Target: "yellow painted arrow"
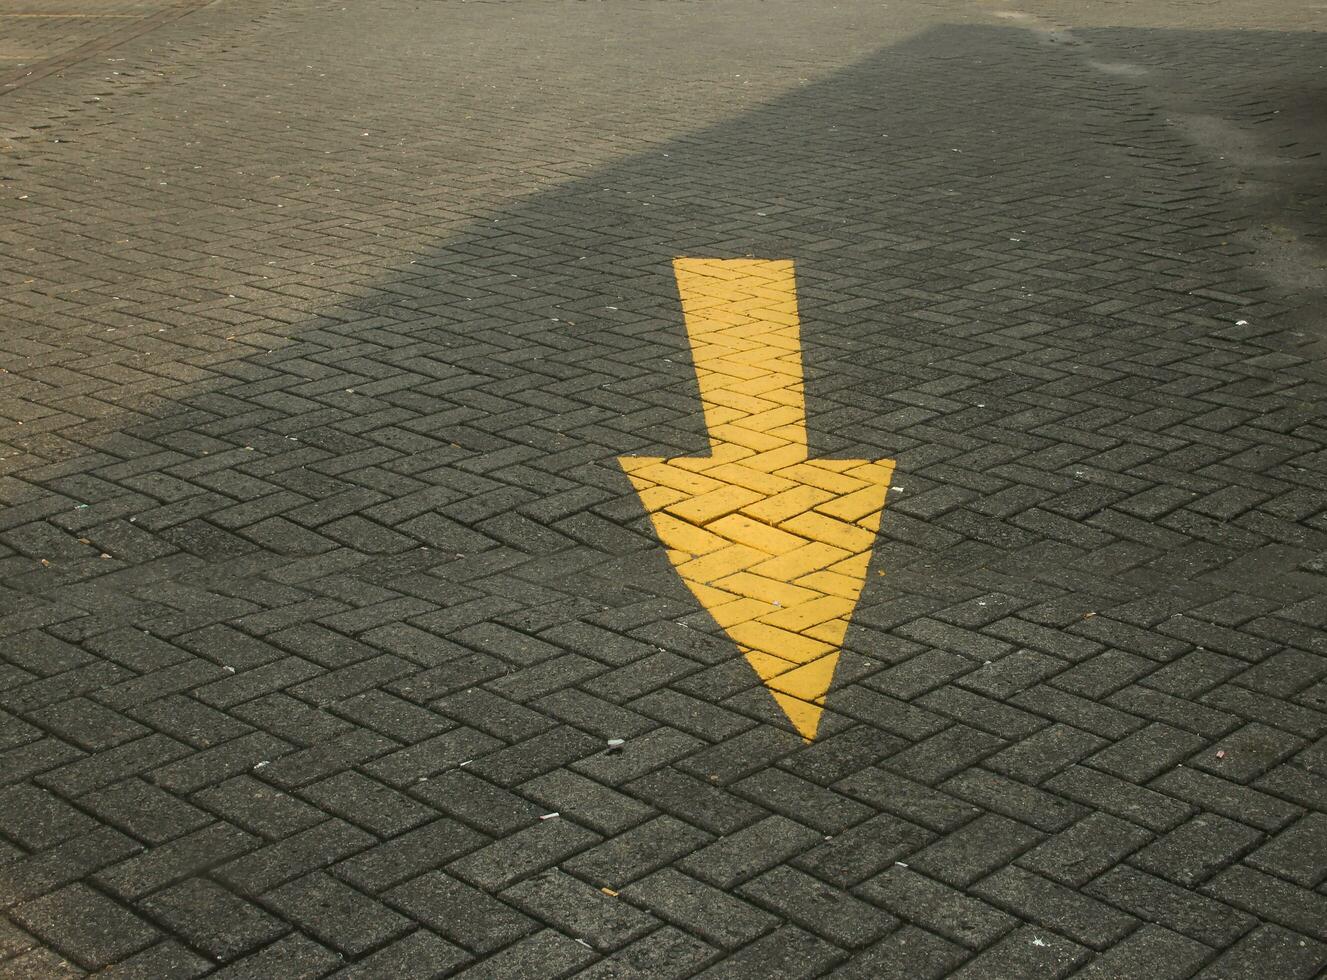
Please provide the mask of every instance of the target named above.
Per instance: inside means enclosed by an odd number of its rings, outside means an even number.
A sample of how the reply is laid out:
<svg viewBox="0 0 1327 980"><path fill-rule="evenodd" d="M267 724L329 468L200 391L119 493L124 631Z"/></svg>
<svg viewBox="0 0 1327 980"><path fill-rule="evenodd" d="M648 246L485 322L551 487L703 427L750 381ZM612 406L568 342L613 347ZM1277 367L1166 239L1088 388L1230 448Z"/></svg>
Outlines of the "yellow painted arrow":
<svg viewBox="0 0 1327 980"><path fill-rule="evenodd" d="M677 259L674 266L711 444L709 457L619 457L678 573L698 600L740 649L798 732L809 742L815 737L849 620L863 588L894 461L808 459L804 386L793 265L792 261Z"/></svg>

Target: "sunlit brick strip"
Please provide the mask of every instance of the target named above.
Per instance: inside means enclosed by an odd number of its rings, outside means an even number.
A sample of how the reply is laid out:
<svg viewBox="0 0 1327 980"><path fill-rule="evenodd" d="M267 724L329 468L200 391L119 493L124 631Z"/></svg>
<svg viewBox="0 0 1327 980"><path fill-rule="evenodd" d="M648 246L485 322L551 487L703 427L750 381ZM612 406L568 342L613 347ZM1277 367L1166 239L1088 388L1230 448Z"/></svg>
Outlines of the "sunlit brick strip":
<svg viewBox="0 0 1327 980"><path fill-rule="evenodd" d="M862 591L894 461L808 459L799 323L792 261L680 259L673 262L712 448L708 457L619 457L671 559L686 585L743 653L798 732L808 741L815 738L848 623Z"/></svg>

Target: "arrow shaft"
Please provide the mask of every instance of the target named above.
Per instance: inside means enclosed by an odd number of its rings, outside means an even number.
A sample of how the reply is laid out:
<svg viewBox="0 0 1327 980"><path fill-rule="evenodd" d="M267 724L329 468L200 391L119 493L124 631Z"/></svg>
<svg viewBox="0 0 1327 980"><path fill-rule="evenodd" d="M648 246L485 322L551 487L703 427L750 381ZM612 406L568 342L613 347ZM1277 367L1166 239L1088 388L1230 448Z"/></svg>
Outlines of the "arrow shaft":
<svg viewBox="0 0 1327 980"><path fill-rule="evenodd" d="M796 447L805 460L807 445L803 371L793 262L785 260L677 259L674 267L713 455L733 459Z"/></svg>

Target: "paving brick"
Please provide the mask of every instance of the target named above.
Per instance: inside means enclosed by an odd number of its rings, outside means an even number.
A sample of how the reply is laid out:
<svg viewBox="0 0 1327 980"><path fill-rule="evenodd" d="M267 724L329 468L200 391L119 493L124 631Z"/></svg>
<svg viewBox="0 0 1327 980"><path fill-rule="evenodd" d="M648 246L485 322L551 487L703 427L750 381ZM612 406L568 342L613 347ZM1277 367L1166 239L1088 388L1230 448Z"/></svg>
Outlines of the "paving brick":
<svg viewBox="0 0 1327 980"><path fill-rule="evenodd" d="M258 951L225 966L210 975L228 980L261 980L266 977L279 976L293 980L314 980L340 965L340 956L304 936L294 935L282 938Z"/></svg>
<svg viewBox="0 0 1327 980"><path fill-rule="evenodd" d="M768 770L742 780L733 786L734 791L773 811L779 812L825 834L838 833L873 815L871 809L842 794L823 788L784 771Z"/></svg>
<svg viewBox="0 0 1327 980"><path fill-rule="evenodd" d="M1275 836L1246 859L1248 863L1264 871L1278 875L1305 887L1315 887L1327 878L1327 819L1321 813L1309 813L1296 823Z"/></svg>
<svg viewBox="0 0 1327 980"><path fill-rule="evenodd" d="M491 752L476 760L473 767L474 773L501 785L512 786L573 762L583 760L602 753L604 746L597 740L583 732L570 726L561 726L532 737L518 744Z"/></svg>
<svg viewBox="0 0 1327 980"><path fill-rule="evenodd" d="M563 865L567 870L600 886L619 890L631 882L683 858L708 844L712 836L668 815L658 817L564 861Z"/></svg>
<svg viewBox="0 0 1327 980"><path fill-rule="evenodd" d="M1093 699L1102 698L1137 680L1155 670L1157 665L1144 658L1121 650L1105 650L1057 675L1051 683L1057 687L1082 697Z"/></svg>
<svg viewBox="0 0 1327 980"><path fill-rule="evenodd" d="M358 956L407 931L409 920L378 902L322 872L315 872L284 885L264 895L261 901L269 908L328 946L348 956Z"/></svg>
<svg viewBox="0 0 1327 980"><path fill-rule="evenodd" d="M1327 936L1327 898L1315 892L1247 867L1233 865L1212 879L1204 888L1204 892L1232 905L1320 940Z"/></svg>
<svg viewBox="0 0 1327 980"><path fill-rule="evenodd" d="M1261 792L1181 765L1161 776L1150 784L1154 789L1197 806L1267 831L1274 831L1290 823L1302 814L1301 808Z"/></svg>
<svg viewBox="0 0 1327 980"><path fill-rule="evenodd" d="M454 858L478 849L488 843L489 838L449 818L440 818L383 843L369 848L333 866L336 874L362 890L376 893Z"/></svg>
<svg viewBox="0 0 1327 980"><path fill-rule="evenodd" d="M1104 813L1094 812L1033 848L1018 859L1018 864L1068 886L1079 887L1115 865L1128 855L1152 840L1153 835L1143 828Z"/></svg>
<svg viewBox="0 0 1327 980"><path fill-rule="evenodd" d="M687 772L725 785L750 774L793 751L799 742L791 733L762 725L689 756L679 767Z"/></svg>
<svg viewBox="0 0 1327 980"><path fill-rule="evenodd" d="M330 975L341 980L368 980L375 977L390 976L404 977L440 975L453 972L470 958L463 950L424 929L419 929L354 964L346 967Z"/></svg>
<svg viewBox="0 0 1327 980"><path fill-rule="evenodd" d="M1139 851L1131 858L1131 864L1187 887L1194 887L1207 879L1216 871L1232 863L1262 840L1263 836L1256 830L1215 815L1202 813Z"/></svg>
<svg viewBox="0 0 1327 980"><path fill-rule="evenodd" d="M486 890L499 889L564 861L572 855L589 849L600 841L599 836L566 818L559 817L540 821L447 865L450 872Z"/></svg>
<svg viewBox="0 0 1327 980"><path fill-rule="evenodd" d="M154 918L182 937L193 947L221 962L233 960L266 944L288 932L289 927L253 904L202 878L192 878L157 893L142 901L140 906Z"/></svg>
<svg viewBox="0 0 1327 980"><path fill-rule="evenodd" d="M456 975L469 980L537 980L547 977L569 977L598 958L590 949L554 930L547 929L522 940Z"/></svg>
<svg viewBox="0 0 1327 980"><path fill-rule="evenodd" d="M856 893L902 919L971 949L982 949L1018 925L1013 917L986 903L896 864L859 886Z"/></svg>
<svg viewBox="0 0 1327 980"><path fill-rule="evenodd" d="M204 975L214 967L213 963L176 942L167 941L158 943L103 970L100 975L118 980L152 980L163 976L178 977L183 980Z"/></svg>
<svg viewBox="0 0 1327 980"><path fill-rule="evenodd" d="M1327 962L1327 949L1324 945L1274 925L1261 925L1208 965L1199 975L1214 980L1232 980L1265 976L1282 977L1291 980L1320 976L1323 967Z"/></svg>
<svg viewBox="0 0 1327 980"><path fill-rule="evenodd" d="M1056 883L1018 868L1004 868L984 879L971 889L971 893L1012 911L1020 917L1096 950L1107 949L1133 931L1138 924L1136 919L1077 892L1073 888Z"/></svg>
<svg viewBox="0 0 1327 980"><path fill-rule="evenodd" d="M930 831L889 814L880 814L846 832L828 839L794 858L791 863L834 885L845 888L850 887L892 865L894 861L921 848L936 836Z"/></svg>
<svg viewBox="0 0 1327 980"><path fill-rule="evenodd" d="M146 734L148 730L123 713L106 707L84 697L75 697L30 713L29 717L43 728L84 749L97 750L114 746Z"/></svg>
<svg viewBox="0 0 1327 980"><path fill-rule="evenodd" d="M431 704L433 710L457 721L509 742L524 740L554 727L546 716L479 688L470 688L445 697Z"/></svg>
<svg viewBox="0 0 1327 980"><path fill-rule="evenodd" d="M1158 925L1148 923L1083 967L1075 976L1096 979L1109 977L1124 980L1151 978L1174 980L1191 976L1211 955L1210 947Z"/></svg>
<svg viewBox="0 0 1327 980"><path fill-rule="evenodd" d="M380 754L370 762L360 764L366 773L396 787L404 787L422 780L427 780L462 764L471 762L479 756L502 745L499 741L478 731L461 727L409 746Z"/></svg>
<svg viewBox="0 0 1327 980"><path fill-rule="evenodd" d="M0 790L0 829L9 837L30 850L41 850L86 832L95 826L94 821L87 815L49 791L27 783L20 783Z"/></svg>
<svg viewBox="0 0 1327 980"><path fill-rule="evenodd" d="M715 741L730 737L754 726L751 719L675 690L666 689L653 691L628 703L629 707L662 723L669 724L684 732L706 740Z"/></svg>
<svg viewBox="0 0 1327 980"><path fill-rule="evenodd" d="M1152 875L1121 867L1106 873L1085 887L1086 892L1147 921L1159 924L1212 947L1221 947L1232 943L1256 924L1256 920L1223 903L1171 884Z"/></svg>
<svg viewBox="0 0 1327 980"><path fill-rule="evenodd" d="M14 917L25 929L49 943L68 958L88 969L96 969L122 959L152 943L159 934L153 926L121 905L81 884L74 884L17 906L11 911Z"/></svg>
<svg viewBox="0 0 1327 980"><path fill-rule="evenodd" d="M535 921L506 904L439 871L432 871L399 886L384 894L385 901L450 940L474 953L490 953L536 931L539 927Z"/></svg>
<svg viewBox="0 0 1327 980"><path fill-rule="evenodd" d="M218 868L215 874L220 880L245 895L258 895L296 877L362 850L377 843L372 836L338 819L334 818L265 846Z"/></svg>
<svg viewBox="0 0 1327 980"><path fill-rule="evenodd" d="M1085 814L1085 808L1068 801L1060 795L1042 790L982 769L971 769L944 782L939 788L957 798L965 800L1030 825L1044 832L1058 831Z"/></svg>
<svg viewBox="0 0 1327 980"><path fill-rule="evenodd" d="M605 835L619 834L639 824L656 813L653 808L631 797L572 772L558 770L522 784L519 788L522 795L543 804L550 811L566 814L577 822Z"/></svg>
<svg viewBox="0 0 1327 980"><path fill-rule="evenodd" d="M717 957L718 953L712 946L671 926L665 926L576 974L582 980L644 980L650 978L669 980L691 976L700 968Z"/></svg>
<svg viewBox="0 0 1327 980"><path fill-rule="evenodd" d="M905 925L841 966L829 975L839 980L908 980L932 980L947 975L971 955L967 950L936 935L910 925Z"/></svg>
<svg viewBox="0 0 1327 980"><path fill-rule="evenodd" d="M37 940L7 919L0 920L0 957L7 959L32 948L38 944Z"/></svg>
<svg viewBox="0 0 1327 980"><path fill-rule="evenodd" d="M473 775L466 769L454 769L435 778L420 782L411 787L411 793L431 806L473 826L483 833L495 835L507 835L531 825L542 815L550 811L526 798L510 792Z"/></svg>
<svg viewBox="0 0 1327 980"><path fill-rule="evenodd" d="M251 732L251 726L243 721L211 708L189 697L178 695L169 695L129 709L132 716L158 730L198 748L208 748Z"/></svg>
<svg viewBox="0 0 1327 980"><path fill-rule="evenodd" d="M807 849L822 839L814 830L775 814L697 850L678 863L679 868L687 873L725 889L729 889L759 873Z"/></svg>
<svg viewBox="0 0 1327 980"><path fill-rule="evenodd" d="M956 887L965 887L997 868L1008 863L1041 840L1042 835L1025 825L995 814L983 814L924 849L912 854L907 860L909 867Z"/></svg>
<svg viewBox="0 0 1327 980"><path fill-rule="evenodd" d="M188 753L188 748L175 740L162 735L152 734L101 753L71 762L39 777L41 784L62 794L75 795L97 789L178 758Z"/></svg>
<svg viewBox="0 0 1327 980"><path fill-rule="evenodd" d="M621 890L622 897L708 942L727 950L737 949L774 928L779 919L726 893L671 869L664 869Z"/></svg>
<svg viewBox="0 0 1327 980"><path fill-rule="evenodd" d="M757 975L771 975L773 971L790 978L808 978L822 975L832 966L843 958L843 953L830 944L794 926L784 926L774 932L761 938L698 975L709 978L730 978Z"/></svg>
<svg viewBox="0 0 1327 980"><path fill-rule="evenodd" d="M552 869L532 877L500 893L504 900L521 908L530 915L549 923L564 933L588 943L591 947L602 952L609 952L619 948L653 930L659 923L654 917L563 872Z"/></svg>
<svg viewBox="0 0 1327 980"><path fill-rule="evenodd" d="M1047 685L1039 685L1019 693L1010 699L1013 704L1028 711L1111 740L1117 740L1142 727L1144 723L1140 718L1126 710L1119 710L1107 704L1083 698Z"/></svg>
<svg viewBox="0 0 1327 980"><path fill-rule="evenodd" d="M84 796L80 800L81 804L100 818L149 843L162 843L208 824L212 819L207 813L174 796L138 779L131 779Z"/></svg>
<svg viewBox="0 0 1327 980"><path fill-rule="evenodd" d="M1087 949L1053 934L1044 932L1033 926L1025 925L1001 940L990 949L983 952L952 975L957 978L992 978L1015 978L1033 975L1041 977L1067 977L1088 957Z"/></svg>
<svg viewBox="0 0 1327 980"><path fill-rule="evenodd" d="M805 779L826 786L874 764L883 757L902 748L904 743L894 737L864 726L854 726L842 732L822 738L782 762L783 767Z"/></svg>
<svg viewBox="0 0 1327 980"><path fill-rule="evenodd" d="M1038 783L1106 746L1105 740L1066 725L1056 724L1042 730L998 753L986 762L988 767L1018 780L1034 783Z"/></svg>
<svg viewBox="0 0 1327 980"><path fill-rule="evenodd" d="M1202 736L1173 727L1157 721L1090 756L1087 763L1092 767L1132 781L1143 781L1160 774L1205 745L1206 741Z"/></svg>
<svg viewBox="0 0 1327 980"><path fill-rule="evenodd" d="M249 775L241 775L198 791L190 798L197 804L252 833L259 834L269 839L280 839L324 821L326 817L320 810L287 793L268 785Z"/></svg>
<svg viewBox="0 0 1327 980"><path fill-rule="evenodd" d="M932 788L879 769L866 769L837 783L832 787L920 825L941 831L949 830L967 821L978 812L978 808Z"/></svg>
<svg viewBox="0 0 1327 980"><path fill-rule="evenodd" d="M700 740L669 727L661 727L629 740L618 754L609 755L602 751L583 757L570 766L583 776L617 787L691 755L684 768L695 775L707 778L710 773L700 774L694 753L704 745Z"/></svg>
<svg viewBox="0 0 1327 980"><path fill-rule="evenodd" d="M97 871L93 879L102 888L123 899L137 899L149 893L260 847L261 840L223 823L214 823L191 834L152 848L126 860L119 860L132 850L113 852L104 863L110 866Z"/></svg>
<svg viewBox="0 0 1327 980"><path fill-rule="evenodd" d="M246 772L273 768L272 761L288 757L292 746L263 732L254 732L153 770L150 775L152 781L163 788L176 792L193 792L205 786L221 782L233 776Z"/></svg>
<svg viewBox="0 0 1327 980"><path fill-rule="evenodd" d="M1216 742L1216 750L1197 754L1188 761L1191 766L1237 782L1249 782L1306 746L1304 740L1253 721ZM1223 753L1218 758L1216 751Z"/></svg>
<svg viewBox="0 0 1327 980"><path fill-rule="evenodd" d="M1203 703L1226 713L1231 713L1248 720L1260 721L1269 726L1310 739L1320 738L1327 730L1327 713L1261 694L1233 684L1225 684L1203 696Z"/></svg>
<svg viewBox="0 0 1327 980"><path fill-rule="evenodd" d="M741 886L739 893L841 948L863 947L897 924L891 917L883 916L878 909L861 902L845 891L830 887L810 876L786 867L778 867Z"/></svg>
<svg viewBox="0 0 1327 980"><path fill-rule="evenodd" d="M37 949L24 953L13 959L0 963L0 978L7 980L27 980L32 977L50 978L50 980L63 980L87 975L83 970L57 954L47 949Z"/></svg>
<svg viewBox="0 0 1327 980"><path fill-rule="evenodd" d="M1080 766L1074 766L1044 784L1049 789L1097 809L1156 831L1170 830L1193 813L1193 807L1171 797Z"/></svg>
<svg viewBox="0 0 1327 980"><path fill-rule="evenodd" d="M0 864L0 895L10 902L36 897L65 884L70 884L142 850L142 845L112 828L99 827L89 833L69 839L50 849Z"/></svg>
<svg viewBox="0 0 1327 980"><path fill-rule="evenodd" d="M1024 738L1045 727L1047 722L1037 715L952 685L946 685L916 699L916 704L985 732L1010 740Z"/></svg>
<svg viewBox="0 0 1327 980"><path fill-rule="evenodd" d="M425 822L434 815L431 809L406 795L358 773L345 772L303 788L299 794L320 808L383 837L390 837Z"/></svg>

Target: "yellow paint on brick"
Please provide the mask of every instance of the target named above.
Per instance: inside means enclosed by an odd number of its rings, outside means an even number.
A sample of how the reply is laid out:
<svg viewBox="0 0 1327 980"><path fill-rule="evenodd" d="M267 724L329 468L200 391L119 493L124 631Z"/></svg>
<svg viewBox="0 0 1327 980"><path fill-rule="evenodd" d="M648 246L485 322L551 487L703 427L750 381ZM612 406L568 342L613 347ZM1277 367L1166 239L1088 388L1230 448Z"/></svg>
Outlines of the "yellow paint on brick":
<svg viewBox="0 0 1327 980"><path fill-rule="evenodd" d="M732 541L762 550L771 555L778 556L806 544L807 539L737 513L731 513L707 525L708 530Z"/></svg>
<svg viewBox="0 0 1327 980"><path fill-rule="evenodd" d="M707 554L726 546L731 542L694 524L679 519L668 513L656 512L652 518L661 538L668 542L670 548L680 553L696 556Z"/></svg>
<svg viewBox="0 0 1327 980"><path fill-rule="evenodd" d="M717 489L681 500L668 506L668 512L686 521L702 526L739 509L743 506L760 499L761 495L756 491L730 484Z"/></svg>
<svg viewBox="0 0 1327 980"><path fill-rule="evenodd" d="M759 559L765 557L765 553L741 545L731 544L719 550L691 560L677 566L679 572L688 581L694 580L708 585L716 580L748 568Z"/></svg>
<svg viewBox="0 0 1327 980"><path fill-rule="evenodd" d="M863 587L894 463L887 460L812 460L808 456L799 322L792 261L677 259L674 266L711 446L708 457L621 457L619 461L652 519L656 532L683 581L740 650L797 732L809 741L816 736L848 624Z"/></svg>
<svg viewBox="0 0 1327 980"><path fill-rule="evenodd" d="M857 523L865 518L869 519L873 516L877 519L882 510L886 488L875 485L871 485L848 495L831 499L815 507L815 511L838 520Z"/></svg>
<svg viewBox="0 0 1327 980"><path fill-rule="evenodd" d="M787 606L812 600L820 594L817 590L763 577L744 570L716 581L717 587L742 595L757 599L772 607Z"/></svg>
<svg viewBox="0 0 1327 980"><path fill-rule="evenodd" d="M829 570L822 570L800 578L793 584L805 589L843 597L856 601L861 589L861 578L839 574Z"/></svg>
<svg viewBox="0 0 1327 980"><path fill-rule="evenodd" d="M685 498L685 494L681 491L660 485L649 485L638 493L643 505L650 514L657 513L669 505Z"/></svg>
<svg viewBox="0 0 1327 980"><path fill-rule="evenodd" d="M804 633L810 628L840 617L851 615L856 602L840 596L823 595L811 601L802 603L763 615L760 622L787 630Z"/></svg>
<svg viewBox="0 0 1327 980"><path fill-rule="evenodd" d="M832 494L817 487L794 484L791 488L772 496L742 508L742 513L768 523L776 524L800 513L813 509L824 502L834 499Z"/></svg>
<svg viewBox="0 0 1327 980"><path fill-rule="evenodd" d="M812 542L785 554L770 559L752 567L752 571L757 574L773 578L794 581L812 572L837 564L850 557L852 553L822 542Z"/></svg>
<svg viewBox="0 0 1327 980"><path fill-rule="evenodd" d="M858 526L831 518L815 512L805 512L780 523L779 527L807 539L818 540L838 547L849 553L860 553L871 548L874 542L874 533Z"/></svg>

